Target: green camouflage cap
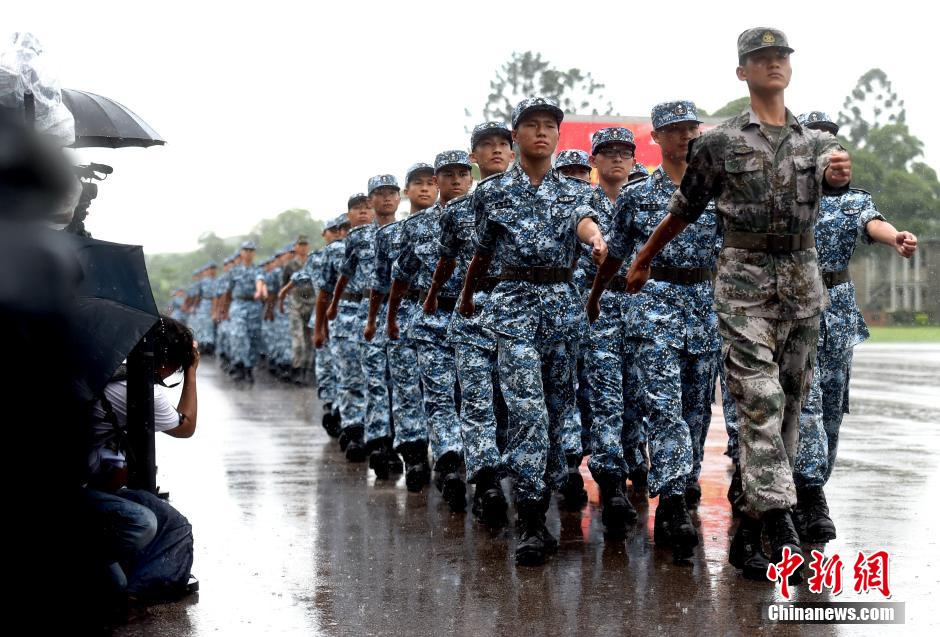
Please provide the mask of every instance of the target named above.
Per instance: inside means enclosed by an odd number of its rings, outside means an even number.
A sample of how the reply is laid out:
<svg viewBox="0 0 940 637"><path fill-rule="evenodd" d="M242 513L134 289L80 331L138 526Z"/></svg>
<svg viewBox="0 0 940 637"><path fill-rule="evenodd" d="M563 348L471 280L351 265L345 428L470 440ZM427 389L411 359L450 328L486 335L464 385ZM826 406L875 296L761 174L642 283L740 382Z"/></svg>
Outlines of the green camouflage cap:
<svg viewBox="0 0 940 637"><path fill-rule="evenodd" d="M781 48L791 53L794 51L789 45L785 34L778 29L767 27L757 27L745 31L739 35L737 43L738 58L741 58L749 54L762 49L771 48Z"/></svg>

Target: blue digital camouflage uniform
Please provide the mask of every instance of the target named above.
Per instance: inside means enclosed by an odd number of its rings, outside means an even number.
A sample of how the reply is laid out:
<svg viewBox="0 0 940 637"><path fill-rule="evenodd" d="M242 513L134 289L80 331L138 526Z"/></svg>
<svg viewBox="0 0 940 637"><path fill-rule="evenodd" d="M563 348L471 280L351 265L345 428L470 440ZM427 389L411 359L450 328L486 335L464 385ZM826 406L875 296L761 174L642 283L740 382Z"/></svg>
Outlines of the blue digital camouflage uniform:
<svg viewBox="0 0 940 637"><path fill-rule="evenodd" d="M216 327L216 351L220 358L227 358L229 355L229 320L220 320ZM215 298L221 301L228 290L230 278L230 270L227 272L224 271L217 277L214 292Z"/></svg>
<svg viewBox="0 0 940 637"><path fill-rule="evenodd" d="M171 297L170 304L170 317L185 324L186 322L186 316L182 310L182 307L185 300L185 297L181 295L175 295Z"/></svg>
<svg viewBox="0 0 940 637"><path fill-rule="evenodd" d="M292 358L291 353L290 327L288 309L290 302L289 297L285 302L285 312L280 312L278 302L274 303L273 309L274 321L267 322L270 326L270 339L268 353L269 358L274 364L281 365L289 364ZM269 295L276 295L282 286L283 267L276 267L264 277Z"/></svg>
<svg viewBox="0 0 940 637"><path fill-rule="evenodd" d="M388 303L383 301L376 318L376 331L373 342L386 348L391 386L391 406L394 425L394 445L396 449L407 442L428 441L428 429L424 417L419 373L417 348L407 335L414 311L420 311L413 300L402 299L398 314L400 337L397 341L388 339L386 330ZM395 221L379 228L375 238L375 262L372 289L386 295L390 292L393 265L401 250L402 242L401 235L402 221Z"/></svg>
<svg viewBox="0 0 940 637"><path fill-rule="evenodd" d="M711 404L721 342L717 327L717 317L712 307L713 288L710 281L685 285L652 278L630 303L624 320L626 336L636 341L635 360L648 427L650 459L649 488L651 496L682 495L687 487L697 483L711 414ZM648 239L667 213L667 207L676 187L660 166L648 179L624 189L617 205L617 214L610 230L609 253L614 258L629 260ZM721 241L714 204L709 203L697 220L670 242L652 262L653 267L713 269Z"/></svg>
<svg viewBox="0 0 940 637"><path fill-rule="evenodd" d="M343 430L355 428L363 430L366 422L366 399L365 392L366 384L360 359L358 345L361 335L361 329L358 317L360 302L341 298L338 303L338 315L328 326L329 342L336 376L336 400L334 404L340 411ZM332 291L340 274L340 269L345 259L346 247L345 240L337 240L324 248L322 267L314 273L314 285L317 289Z"/></svg>
<svg viewBox="0 0 940 637"><path fill-rule="evenodd" d="M446 342L447 330L452 312L439 309L432 315L425 314L419 304L415 309L407 335L416 345L424 393L424 409L429 429L432 458L436 463L445 453L463 454L460 423L457 411L455 395L457 376L453 349ZM440 218L444 208L439 202L403 221L401 227L401 250L393 266L392 277L397 280L405 281L422 292L422 296L429 289L439 256ZM462 282L453 275L440 290L439 297L458 297Z"/></svg>
<svg viewBox="0 0 940 637"><path fill-rule="evenodd" d="M211 346L215 344L215 325L211 316L212 302L215 287L216 277L207 277L200 280L199 299L200 299L194 313L195 328L196 340L203 346Z"/></svg>
<svg viewBox="0 0 940 637"><path fill-rule="evenodd" d="M509 414L509 438L502 461L515 478L514 491L518 500L541 500L549 489L561 487L568 473L560 440L564 416L575 404L573 366L577 342L586 334L587 322L579 292L571 282L537 284L525 281L503 280L495 287L482 310L481 323L496 333L500 384ZM571 268L577 253L576 227L582 219L596 216L589 204L590 187L551 170L536 188L518 164L510 170L480 182L474 195L477 253L492 256L503 267Z"/></svg>
<svg viewBox="0 0 940 637"><path fill-rule="evenodd" d="M868 338L869 332L857 304L854 285L850 280L828 288L830 303L821 316L815 373L809 395L803 406L800 418L800 438L795 465L794 478L797 487L820 487L825 485L831 475L836 458L839 432L844 413L849 413L849 385L853 348ZM865 227L870 221L886 219L875 207L870 194L861 190L853 189L843 195L823 197L820 202L819 216L815 226L815 236L820 270L824 273L847 270L859 237L870 244L872 240Z"/></svg>
<svg viewBox="0 0 940 637"><path fill-rule="evenodd" d="M322 403L332 405L336 399L336 375L334 371L334 364L331 352L330 341L320 349L315 351L314 368L316 380L317 396ZM314 284L318 277L317 273L323 265L324 253L326 249L325 247L310 253L303 267L290 278L293 283L307 282L314 286L314 295L320 290ZM310 328L315 328L315 312L312 312L309 324Z"/></svg>
<svg viewBox="0 0 940 637"><path fill-rule="evenodd" d="M495 335L480 323L480 310L485 304L490 292L479 290L474 293L475 314L468 319L454 309L447 332L447 343L453 348L458 379L461 390L460 421L468 482L473 482L481 469L488 468L499 474L503 472L500 451L505 435L504 427L505 415L499 408L502 398L499 394ZM455 276L462 282L474 252L475 192L449 202L441 215L439 249L441 257L456 260ZM494 263L490 268L489 277L498 274L498 265Z"/></svg>
<svg viewBox="0 0 940 637"><path fill-rule="evenodd" d="M389 385L387 375L387 355L384 343L368 342L362 336L368 313L369 302L368 295L374 276L375 254L375 237L378 226L376 222L353 228L347 236L345 259L339 271L350 280L345 290L349 293L365 295L359 303L356 321L356 329L360 360L366 385L366 407L365 442L392 436L392 427Z"/></svg>
<svg viewBox="0 0 940 637"><path fill-rule="evenodd" d="M229 289L232 295L230 310L231 328L230 339L230 356L233 364L242 364L246 368L253 368L260 354L261 334L262 302L254 299L257 279L263 278L263 274L257 266L247 266L240 264L230 270Z"/></svg>

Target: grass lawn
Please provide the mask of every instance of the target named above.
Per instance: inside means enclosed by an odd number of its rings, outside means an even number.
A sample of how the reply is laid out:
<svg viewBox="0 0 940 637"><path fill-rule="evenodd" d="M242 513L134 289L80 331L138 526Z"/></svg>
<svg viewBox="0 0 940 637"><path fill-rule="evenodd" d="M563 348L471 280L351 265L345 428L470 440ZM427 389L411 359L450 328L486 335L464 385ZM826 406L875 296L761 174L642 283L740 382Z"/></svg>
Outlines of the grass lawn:
<svg viewBox="0 0 940 637"><path fill-rule="evenodd" d="M906 342L929 343L940 343L940 326L891 326L887 327L869 327L871 335L869 342L876 343L897 343Z"/></svg>

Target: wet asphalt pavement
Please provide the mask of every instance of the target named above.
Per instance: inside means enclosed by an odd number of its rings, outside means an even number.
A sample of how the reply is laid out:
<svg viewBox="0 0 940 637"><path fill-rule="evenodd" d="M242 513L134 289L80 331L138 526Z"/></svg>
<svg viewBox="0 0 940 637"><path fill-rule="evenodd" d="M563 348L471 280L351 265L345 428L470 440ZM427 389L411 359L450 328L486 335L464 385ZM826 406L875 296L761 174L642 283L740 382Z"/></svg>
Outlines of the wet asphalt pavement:
<svg viewBox="0 0 940 637"><path fill-rule="evenodd" d="M202 591L183 602L151 608L152 617L119 629L117 635L446 635L825 634L938 633L940 610L932 607L932 595L940 592L940 503L940 345L863 345L857 348L851 386L851 412L843 421L838 464L826 491L839 538L826 547L827 556L838 552L845 564L842 594L837 597L796 588L795 601L884 601L879 593L855 594L852 568L857 551L889 550L891 601L906 603L906 626L781 625L761 622L761 604L780 598L771 584L744 580L727 562L731 519L726 493L732 466L723 453L726 439L720 408L715 405L702 476L703 501L694 517L702 540L691 566L674 566L669 553L652 546L654 501L633 497L641 520L623 543L604 543L597 489L583 465L590 502L581 513L549 511L549 528L561 539L558 553L542 568L516 567L513 562L514 536L508 528L494 537L468 515L451 514L433 487L420 494L408 494L403 482L376 482L365 464L349 465L319 425L320 411L311 388L296 389L262 378L252 387L236 387L221 375L214 360L204 360L199 371L199 415L197 436L185 441L158 436L159 485L193 524L197 550L193 569Z"/></svg>

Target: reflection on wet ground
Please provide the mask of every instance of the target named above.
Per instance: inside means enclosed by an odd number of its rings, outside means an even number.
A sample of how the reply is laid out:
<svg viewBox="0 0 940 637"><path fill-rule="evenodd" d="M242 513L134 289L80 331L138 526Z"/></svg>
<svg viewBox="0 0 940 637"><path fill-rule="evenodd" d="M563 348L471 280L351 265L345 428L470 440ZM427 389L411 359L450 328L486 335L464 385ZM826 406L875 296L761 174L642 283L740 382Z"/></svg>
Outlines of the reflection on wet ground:
<svg viewBox="0 0 940 637"><path fill-rule="evenodd" d="M580 514L551 509L548 525L560 538L560 550L544 568L517 568L510 557L515 541L509 530L493 537L468 516L450 514L435 490L409 495L402 484L376 483L364 465L349 465L319 426L319 409L310 389L298 390L261 380L252 388L234 388L208 360L200 370L198 435L191 440L159 439L160 485L194 525L196 541L195 573L202 584L198 598L152 609L154 618L118 630L119 635L451 635L754 634L853 634L903 630L918 634L939 622L929 609L930 594L940 590L937 499L940 478L940 346L864 345L857 348L852 383L852 414L845 416L838 463L827 493L840 538L827 546L827 554L839 553L846 564L843 593L835 599L797 588L796 601L883 601L878 593L853 593L852 565L858 551L890 550L892 601L906 602L906 626L877 627L761 624L761 604L776 599L772 586L743 580L726 562L731 518L726 496L731 465L722 454L726 439L720 409L714 409L702 479L703 499L696 517L702 539L692 566L674 566L668 553L652 547L653 501L635 500L641 521L624 543L604 543L596 487L583 467L591 502Z"/></svg>

